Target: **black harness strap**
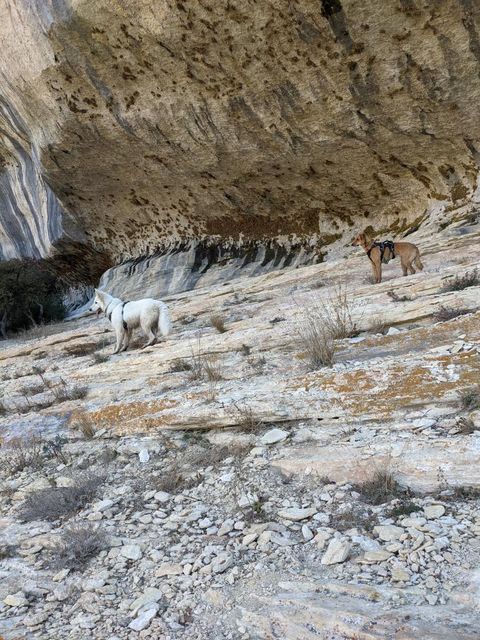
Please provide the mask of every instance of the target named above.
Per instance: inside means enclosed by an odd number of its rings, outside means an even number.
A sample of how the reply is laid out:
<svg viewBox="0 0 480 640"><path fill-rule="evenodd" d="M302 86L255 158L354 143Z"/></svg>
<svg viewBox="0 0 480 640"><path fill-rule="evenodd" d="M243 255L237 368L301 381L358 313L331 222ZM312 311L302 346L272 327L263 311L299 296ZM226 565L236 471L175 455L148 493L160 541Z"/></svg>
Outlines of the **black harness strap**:
<svg viewBox="0 0 480 640"><path fill-rule="evenodd" d="M390 252L390 259L395 259L394 245L393 241L385 241L383 242L374 242L370 248L367 252L369 259L372 260L370 255L373 249L373 248L377 247L380 251L380 257L383 264L384 258L385 251L387 248Z"/></svg>
<svg viewBox="0 0 480 640"><path fill-rule="evenodd" d="M125 305L129 303L129 301L126 301L122 303L122 318L123 326L125 330L128 330L128 326L126 322L123 318L124 309Z"/></svg>
<svg viewBox="0 0 480 640"><path fill-rule="evenodd" d="M131 301L126 301L122 303L122 307L121 311L123 326L126 331L128 328L127 324L123 318L123 314L125 305L129 303ZM112 318L113 309L110 313L106 314L108 318L108 319L111 323L111 316ZM107 305L107 309L108 311L108 307Z"/></svg>

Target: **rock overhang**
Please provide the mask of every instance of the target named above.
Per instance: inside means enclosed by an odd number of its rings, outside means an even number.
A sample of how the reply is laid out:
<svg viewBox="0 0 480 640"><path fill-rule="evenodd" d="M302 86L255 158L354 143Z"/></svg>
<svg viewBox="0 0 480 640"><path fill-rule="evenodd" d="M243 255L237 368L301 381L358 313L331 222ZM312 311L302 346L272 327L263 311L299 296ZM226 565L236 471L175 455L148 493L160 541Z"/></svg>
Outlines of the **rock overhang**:
<svg viewBox="0 0 480 640"><path fill-rule="evenodd" d="M108 0L31 3L21 1L14 12L3 9L1 69L6 81L2 90L2 179L7 186L0 197L0 219L5 243L15 255L68 255L70 246L87 247L86 260L98 253L112 263L186 241L211 238L217 243L273 240L301 242L315 237L322 246L340 239L348 231L366 226L400 235L422 223L437 203L455 207L473 195L477 178L478 107L480 49L475 45L480 13L472 4L448 2L438 7L356 1L309 3L228 2L160 3L155 13L147 2L121 8Z"/></svg>

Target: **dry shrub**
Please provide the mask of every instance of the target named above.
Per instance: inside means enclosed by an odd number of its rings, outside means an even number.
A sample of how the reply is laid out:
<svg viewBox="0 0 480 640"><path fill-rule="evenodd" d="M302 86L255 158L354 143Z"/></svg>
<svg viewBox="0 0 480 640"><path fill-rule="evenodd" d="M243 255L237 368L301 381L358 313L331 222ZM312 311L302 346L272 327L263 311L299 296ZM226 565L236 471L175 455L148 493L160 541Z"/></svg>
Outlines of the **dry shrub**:
<svg viewBox="0 0 480 640"><path fill-rule="evenodd" d="M262 374L265 366L267 362L265 356L261 356L255 357L256 356L251 356L247 358L247 360L248 364L255 370L257 374Z"/></svg>
<svg viewBox="0 0 480 640"><path fill-rule="evenodd" d="M462 435L470 435L476 431L480 430L480 428L476 426L472 419L463 417L458 420L457 426L458 428L458 433Z"/></svg>
<svg viewBox="0 0 480 640"><path fill-rule="evenodd" d="M204 352L201 347L200 338L197 343L196 350L192 345L191 352L191 356L189 374L189 380L204 380L212 382L220 381L223 377L222 372L222 368L216 355Z"/></svg>
<svg viewBox="0 0 480 640"><path fill-rule="evenodd" d="M460 499L467 500L478 500L480 497L480 487L466 486L458 486L453 489L453 499L456 500ZM445 498L442 496L443 499L447 499Z"/></svg>
<svg viewBox="0 0 480 640"><path fill-rule="evenodd" d="M58 402L63 402L73 400L77 400L85 398L88 393L88 388L86 385L82 385L76 384L68 385L62 380L61 384L57 386L51 388L52 392L54 393L55 397Z"/></svg>
<svg viewBox="0 0 480 640"><path fill-rule="evenodd" d="M241 457L249 450L250 446L241 444L233 444L235 445L218 447L211 445L210 447L198 446L186 452L179 456L156 476L151 478L151 483L156 490L174 494L198 485L202 478L202 476L199 471L208 467L221 464L224 460L230 457Z"/></svg>
<svg viewBox="0 0 480 640"><path fill-rule="evenodd" d="M305 316L299 327L300 338L306 352L306 358L310 369L314 370L327 366L331 367L334 361L335 349L335 340L353 337L359 333L353 318L354 306L347 294L346 288L339 284L331 294L322 299L315 305L305 310Z"/></svg>
<svg viewBox="0 0 480 640"><path fill-rule="evenodd" d="M198 485L201 479L197 469L192 470L185 462L174 461L160 473L162 474L154 479L154 486L156 490L171 493L177 493Z"/></svg>
<svg viewBox="0 0 480 640"><path fill-rule="evenodd" d="M226 459L232 457L242 457L250 447L249 445L239 444L233 444L235 445L216 446L211 444L208 448L202 447L186 455L184 459L185 464L194 469L203 468L219 465Z"/></svg>
<svg viewBox="0 0 480 640"><path fill-rule="evenodd" d="M470 313L470 310L463 308L454 308L441 305L436 312L433 313L432 318L437 322L442 322L450 320L456 317L464 315Z"/></svg>
<svg viewBox="0 0 480 640"><path fill-rule="evenodd" d="M215 314L210 317L210 322L213 327L220 333L224 333L228 330L227 329L225 325L225 317L219 314Z"/></svg>
<svg viewBox="0 0 480 640"><path fill-rule="evenodd" d="M105 476L89 473L84 473L76 479L72 486L64 487L55 487L39 490L28 495L21 509L21 519L26 522L38 520L56 521L64 517L69 517L81 509L95 498L105 479Z"/></svg>
<svg viewBox="0 0 480 640"><path fill-rule="evenodd" d="M179 372L191 371L192 370L192 366L187 360L183 359L179 359L175 361L170 365L170 372L174 373Z"/></svg>
<svg viewBox="0 0 480 640"><path fill-rule="evenodd" d="M248 433L254 433L263 427L263 423L252 407L244 403L232 403L234 404L227 409L227 413L232 416L240 429Z"/></svg>
<svg viewBox="0 0 480 640"><path fill-rule="evenodd" d="M370 479L361 484L355 486L355 490L360 493L365 502L375 505L379 505L397 498L405 497L405 491L398 483L390 472L386 470L377 470Z"/></svg>
<svg viewBox="0 0 480 640"><path fill-rule="evenodd" d="M369 332L375 334L386 334L389 328L389 326L383 317L378 317L371 322L369 326Z"/></svg>
<svg viewBox="0 0 480 640"><path fill-rule="evenodd" d="M17 554L17 546L9 544L5 543L0 543L0 561L6 559L15 557Z"/></svg>
<svg viewBox="0 0 480 640"><path fill-rule="evenodd" d="M109 358L108 354L104 354L96 352L93 355L93 362L94 364L98 364L103 363L109 360Z"/></svg>
<svg viewBox="0 0 480 640"><path fill-rule="evenodd" d="M50 554L50 562L55 568L60 569L66 568L76 570L82 569L86 565L89 560L95 556L106 547L106 537L104 531L90 524L74 525L65 529L62 534L58 542L51 548Z"/></svg>
<svg viewBox="0 0 480 640"><path fill-rule="evenodd" d="M393 506L391 507L386 515L392 518L397 518L403 515L409 515L412 513L422 511L422 507L416 504L410 499L406 497L404 497L397 500L395 500Z"/></svg>
<svg viewBox="0 0 480 640"><path fill-rule="evenodd" d="M35 384L36 383L27 386L23 386L19 388L19 393L20 393L25 396L33 396L42 393L46 390L44 385L45 384L41 383Z"/></svg>
<svg viewBox="0 0 480 640"><path fill-rule="evenodd" d="M442 292L446 292L457 291L463 290L469 287L480 285L480 274L477 267L471 271L467 271L463 276L456 276L445 283L441 290Z"/></svg>
<svg viewBox="0 0 480 640"><path fill-rule="evenodd" d="M222 369L217 356L212 354L203 354L203 368L204 376L207 381L216 382L222 380L223 376L222 373Z"/></svg>
<svg viewBox="0 0 480 640"><path fill-rule="evenodd" d="M357 336L359 332L353 319L354 305L350 299L344 286L338 285L331 294L320 301L317 306L316 310L319 316L323 318L324 324L333 339L340 339L353 337Z"/></svg>
<svg viewBox="0 0 480 640"><path fill-rule="evenodd" d="M387 292L387 294L394 302L403 302L410 301L413 299L412 298L406 295L399 295L394 290Z"/></svg>
<svg viewBox="0 0 480 640"><path fill-rule="evenodd" d="M341 532L356 528L367 531L372 531L374 527L378 524L378 517L371 512L363 508L354 506L345 511L339 511L331 516L330 526Z"/></svg>
<svg viewBox="0 0 480 640"><path fill-rule="evenodd" d="M27 468L34 469L39 469L43 467L46 457L44 451L44 444L42 440L35 436L20 438L14 438L1 446L0 465L9 475L13 475Z"/></svg>
<svg viewBox="0 0 480 640"><path fill-rule="evenodd" d="M88 394L88 386L77 384L67 384L63 378L53 380L45 376L45 368L38 366L34 366L32 369L32 375L38 375L40 379L44 389L49 389L54 396L56 402L62 402L70 400L74 400L83 399Z"/></svg>
<svg viewBox="0 0 480 640"><path fill-rule="evenodd" d="M480 386L474 386L476 387L471 387L464 390L459 394L460 405L463 410L470 411L480 409Z"/></svg>

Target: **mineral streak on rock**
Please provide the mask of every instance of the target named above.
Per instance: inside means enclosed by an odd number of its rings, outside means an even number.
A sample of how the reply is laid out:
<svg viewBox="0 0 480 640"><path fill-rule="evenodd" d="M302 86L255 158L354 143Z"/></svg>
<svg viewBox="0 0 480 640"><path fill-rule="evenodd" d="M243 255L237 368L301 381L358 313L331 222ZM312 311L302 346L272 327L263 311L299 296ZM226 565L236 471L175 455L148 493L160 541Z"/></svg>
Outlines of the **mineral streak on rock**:
<svg viewBox="0 0 480 640"><path fill-rule="evenodd" d="M351 228L367 227L399 234L421 223L434 205L458 206L471 196L477 179L478 99L480 92L480 7L470 0L418 4L410 0L382 3L372 0L304 0L158 1L119 2L111 0L5 0L0 7L0 97L0 219L1 257L48 255L62 238L59 252L67 255L72 242L108 256L111 262L151 253L171 243L215 236L219 241L317 238L323 246Z"/></svg>

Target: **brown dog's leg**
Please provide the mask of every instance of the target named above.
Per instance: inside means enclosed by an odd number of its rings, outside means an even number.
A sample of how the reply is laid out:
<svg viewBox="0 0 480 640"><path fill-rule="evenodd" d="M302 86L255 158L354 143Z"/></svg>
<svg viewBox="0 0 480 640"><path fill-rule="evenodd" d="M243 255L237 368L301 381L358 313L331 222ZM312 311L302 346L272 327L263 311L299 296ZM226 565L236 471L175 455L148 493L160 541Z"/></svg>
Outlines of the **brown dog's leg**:
<svg viewBox="0 0 480 640"><path fill-rule="evenodd" d="M401 263L401 264L403 275L403 276L407 276L408 274L408 265L402 258Z"/></svg>
<svg viewBox="0 0 480 640"><path fill-rule="evenodd" d="M373 268L374 272L374 279L375 283L379 283L381 282L382 272L381 261L379 260L374 259L372 263Z"/></svg>

